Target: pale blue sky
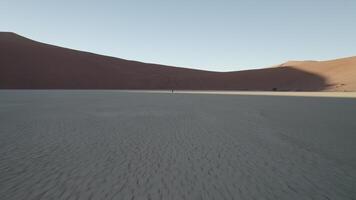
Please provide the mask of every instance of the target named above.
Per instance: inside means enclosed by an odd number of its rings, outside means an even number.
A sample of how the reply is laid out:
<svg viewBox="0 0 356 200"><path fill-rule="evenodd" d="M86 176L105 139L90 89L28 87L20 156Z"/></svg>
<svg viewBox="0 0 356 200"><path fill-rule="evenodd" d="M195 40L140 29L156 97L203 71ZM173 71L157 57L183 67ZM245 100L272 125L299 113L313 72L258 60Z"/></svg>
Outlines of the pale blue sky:
<svg viewBox="0 0 356 200"><path fill-rule="evenodd" d="M41 0L0 0L0 31L11 31L38 41L81 50L133 60L178 66L220 71L239 70L253 68L266 67L289 60L305 60L312 59L323 60L356 55L356 0L248 0L244 1L234 0L218 0L214 1L204 0L149 0L145 1L129 0Z"/></svg>

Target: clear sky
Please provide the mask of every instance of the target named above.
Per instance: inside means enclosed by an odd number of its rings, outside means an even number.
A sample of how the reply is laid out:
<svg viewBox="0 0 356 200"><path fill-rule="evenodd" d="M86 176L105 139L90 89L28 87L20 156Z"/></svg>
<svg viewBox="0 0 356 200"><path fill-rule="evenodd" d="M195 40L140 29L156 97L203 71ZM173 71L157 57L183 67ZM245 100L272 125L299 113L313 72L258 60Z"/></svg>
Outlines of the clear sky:
<svg viewBox="0 0 356 200"><path fill-rule="evenodd" d="M75 0L0 0L0 31L11 31L38 41L81 50L133 60L170 65L220 71L227 71L266 67L289 60L307 60L311 59L322 60L356 55L356 0L214 0Z"/></svg>

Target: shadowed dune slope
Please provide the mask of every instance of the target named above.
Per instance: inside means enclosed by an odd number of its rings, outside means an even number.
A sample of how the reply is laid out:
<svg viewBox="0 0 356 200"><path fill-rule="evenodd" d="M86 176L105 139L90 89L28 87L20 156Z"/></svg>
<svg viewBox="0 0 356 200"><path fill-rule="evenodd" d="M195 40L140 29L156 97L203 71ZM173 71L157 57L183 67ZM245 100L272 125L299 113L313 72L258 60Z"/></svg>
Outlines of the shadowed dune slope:
<svg viewBox="0 0 356 200"><path fill-rule="evenodd" d="M309 62L285 63L279 67L235 72L214 72L144 63L105 56L63 48L34 41L13 33L4 32L0 34L0 88L5 89L152 89L209 90L282 90L313 91L328 90L331 85L333 90L355 90L356 86L353 75L355 71L355 58L348 58L350 62L344 60L312 63L309 70ZM324 73L323 63L330 64ZM333 83L344 84L343 87L336 87ZM347 67L342 66L347 63ZM346 69L353 72L349 73Z"/></svg>

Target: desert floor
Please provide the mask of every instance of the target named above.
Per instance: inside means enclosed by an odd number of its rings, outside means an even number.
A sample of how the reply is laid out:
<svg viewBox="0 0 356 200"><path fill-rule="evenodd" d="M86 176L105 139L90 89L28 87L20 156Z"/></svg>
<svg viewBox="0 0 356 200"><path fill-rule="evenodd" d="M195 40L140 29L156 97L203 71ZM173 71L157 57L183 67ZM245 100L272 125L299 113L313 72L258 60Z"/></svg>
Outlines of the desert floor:
<svg viewBox="0 0 356 200"><path fill-rule="evenodd" d="M131 92L119 91L62 91L40 91L2 90L0 94L0 198L8 200L69 199L224 199L356 199L356 98L307 97L255 95L246 94L234 95L208 94Z"/></svg>

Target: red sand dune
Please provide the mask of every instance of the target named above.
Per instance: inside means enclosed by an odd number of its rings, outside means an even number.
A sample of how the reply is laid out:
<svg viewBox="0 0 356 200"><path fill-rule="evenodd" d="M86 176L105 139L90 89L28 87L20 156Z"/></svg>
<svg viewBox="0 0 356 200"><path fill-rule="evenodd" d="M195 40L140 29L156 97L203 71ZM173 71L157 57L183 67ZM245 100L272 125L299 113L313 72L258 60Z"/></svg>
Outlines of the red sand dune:
<svg viewBox="0 0 356 200"><path fill-rule="evenodd" d="M5 89L159 89L214 90L263 90L314 91L328 90L343 91L356 91L356 57L320 62L313 61L297 62L288 62L277 67L254 70L231 72L214 72L167 66L131 61L63 48L37 42L12 33L0 32L0 88Z"/></svg>

